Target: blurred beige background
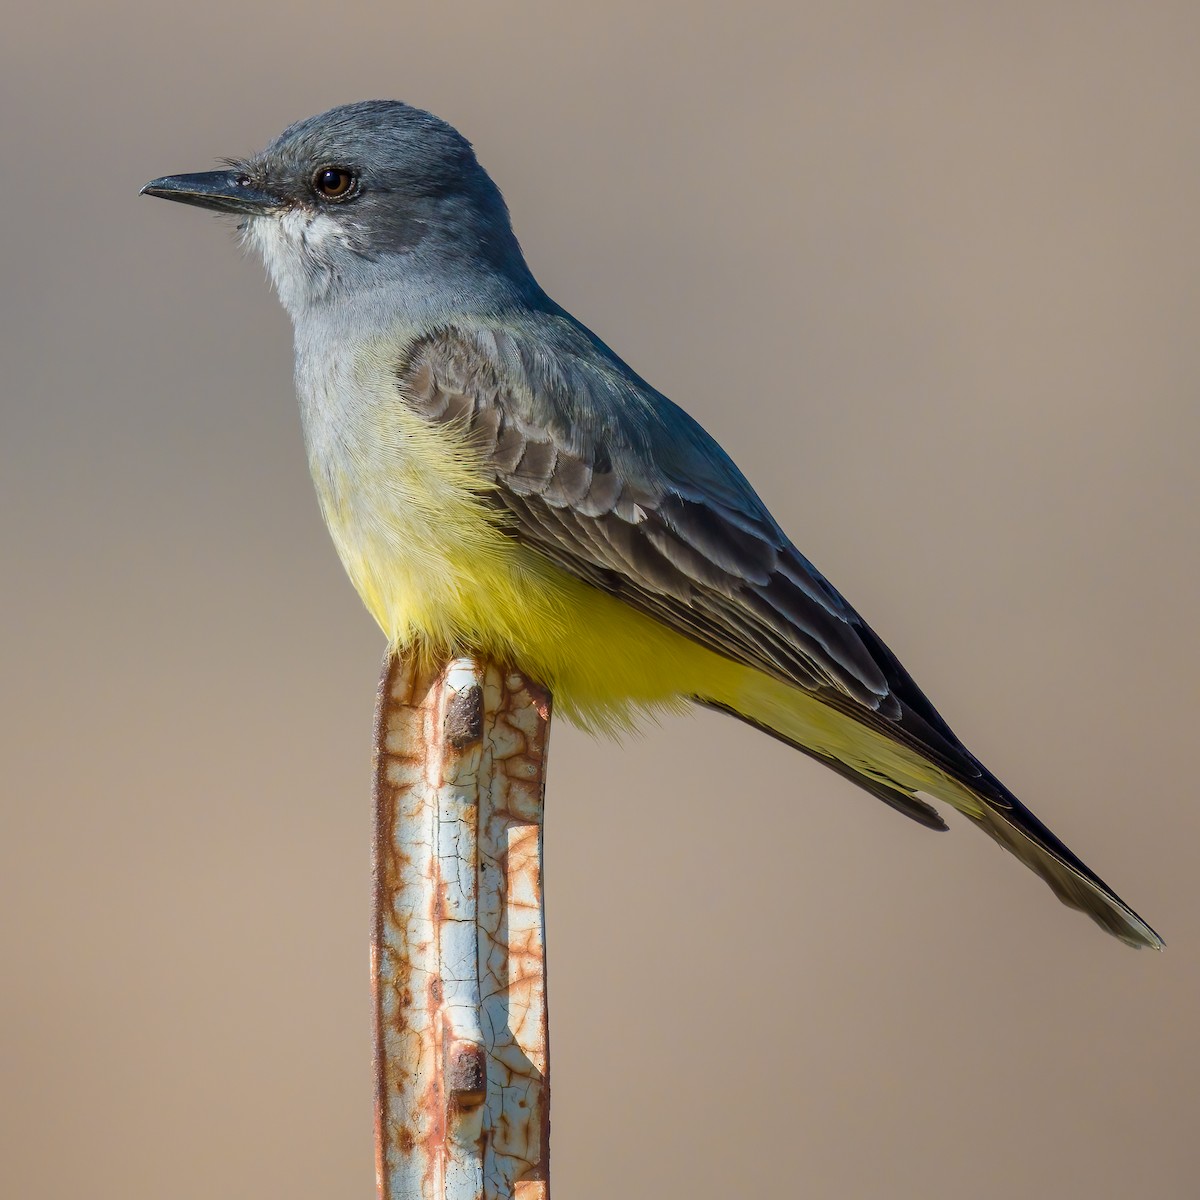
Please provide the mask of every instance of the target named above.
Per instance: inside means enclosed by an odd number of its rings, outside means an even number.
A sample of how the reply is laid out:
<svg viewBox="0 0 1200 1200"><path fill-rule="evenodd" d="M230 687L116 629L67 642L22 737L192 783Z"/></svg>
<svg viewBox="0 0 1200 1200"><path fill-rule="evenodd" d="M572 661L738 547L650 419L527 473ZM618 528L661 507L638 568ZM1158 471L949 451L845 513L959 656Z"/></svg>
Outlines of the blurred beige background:
<svg viewBox="0 0 1200 1200"><path fill-rule="evenodd" d="M1200 912L1197 797L1200 363L1200 9L1189 3L658 4L70 3L8 13L0 55L2 358L0 501L3 794L0 798L0 1191L19 1198L367 1197L373 1193L367 970L369 729L381 640L339 570L310 493L291 388L290 331L256 264L241 259L220 220L135 195L145 180L258 148L290 121L346 100L393 95L432 109L464 129L505 192L533 267L548 290L721 438L804 549L881 631L976 752L1166 936L1167 954L1133 953L1106 937L960 820L941 838L908 823L796 754L714 715L673 723L617 752L559 724L553 741L548 830L555 1194L559 1197L1192 1197L1200 1163Z"/></svg>

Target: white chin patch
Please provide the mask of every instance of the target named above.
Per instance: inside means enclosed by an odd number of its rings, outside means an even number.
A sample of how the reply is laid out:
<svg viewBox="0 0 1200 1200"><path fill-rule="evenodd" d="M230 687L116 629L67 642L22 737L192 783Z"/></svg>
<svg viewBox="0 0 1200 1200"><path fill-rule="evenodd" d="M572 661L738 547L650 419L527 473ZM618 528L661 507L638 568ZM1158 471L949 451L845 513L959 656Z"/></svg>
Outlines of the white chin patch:
<svg viewBox="0 0 1200 1200"><path fill-rule="evenodd" d="M293 313L307 301L319 299L328 292L333 280L336 261L350 248L349 238L336 219L328 213L291 209L282 213L250 217L241 227L243 243L259 253L283 306Z"/></svg>

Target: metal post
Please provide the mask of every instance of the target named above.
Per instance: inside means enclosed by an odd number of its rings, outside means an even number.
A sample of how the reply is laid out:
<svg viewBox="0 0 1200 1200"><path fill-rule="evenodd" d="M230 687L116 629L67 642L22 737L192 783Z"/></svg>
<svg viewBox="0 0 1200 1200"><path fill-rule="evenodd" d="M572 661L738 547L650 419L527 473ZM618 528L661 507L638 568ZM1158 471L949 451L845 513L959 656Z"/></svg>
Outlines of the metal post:
<svg viewBox="0 0 1200 1200"><path fill-rule="evenodd" d="M551 697L522 675L466 657L428 667L414 657L385 659L378 697L375 734L375 910L372 960L375 1030L377 1183L379 1200L548 1200L549 1077L542 890L542 813Z"/></svg>

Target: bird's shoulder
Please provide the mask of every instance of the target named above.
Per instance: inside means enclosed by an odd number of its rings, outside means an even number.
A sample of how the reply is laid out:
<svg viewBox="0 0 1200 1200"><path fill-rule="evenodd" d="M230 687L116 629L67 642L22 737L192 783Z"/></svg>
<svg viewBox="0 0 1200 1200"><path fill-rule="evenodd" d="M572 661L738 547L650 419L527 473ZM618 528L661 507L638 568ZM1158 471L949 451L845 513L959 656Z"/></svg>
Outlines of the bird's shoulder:
<svg viewBox="0 0 1200 1200"><path fill-rule="evenodd" d="M673 497L723 509L724 516L750 534L782 549L788 540L764 503L718 442L689 414L648 383L592 332L561 310L554 309L450 321L410 341L397 372L402 392L413 409L430 421L465 420L482 435L495 434L499 440L487 447L494 465L518 491L556 482L567 488L561 496L553 486L544 498L550 503L575 503L569 479L554 479L560 469L573 479L587 473L623 490L625 501L658 503Z"/></svg>

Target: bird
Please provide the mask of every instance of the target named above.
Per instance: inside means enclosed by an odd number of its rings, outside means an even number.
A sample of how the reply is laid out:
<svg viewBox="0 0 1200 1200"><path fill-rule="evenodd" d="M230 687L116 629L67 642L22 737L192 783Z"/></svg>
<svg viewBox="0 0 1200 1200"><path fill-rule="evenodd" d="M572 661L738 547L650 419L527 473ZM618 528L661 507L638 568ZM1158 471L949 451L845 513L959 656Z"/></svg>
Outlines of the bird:
<svg viewBox="0 0 1200 1200"><path fill-rule="evenodd" d="M238 216L241 239L259 255L294 328L295 376L308 460L321 510L345 570L394 651L434 656L472 652L515 667L548 688L560 710L588 729L621 730L652 714L698 705L727 714L817 760L924 827L947 829L932 801L948 803L1038 874L1060 899L1130 946L1162 948L1162 939L966 748L881 638L791 541L729 455L704 429L542 290L526 262L502 195L466 138L444 120L398 100L349 103L293 124L256 155L221 161L221 170L155 178L142 193Z"/></svg>

